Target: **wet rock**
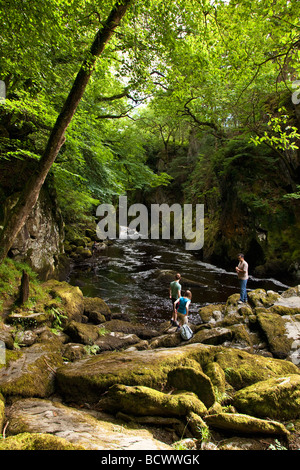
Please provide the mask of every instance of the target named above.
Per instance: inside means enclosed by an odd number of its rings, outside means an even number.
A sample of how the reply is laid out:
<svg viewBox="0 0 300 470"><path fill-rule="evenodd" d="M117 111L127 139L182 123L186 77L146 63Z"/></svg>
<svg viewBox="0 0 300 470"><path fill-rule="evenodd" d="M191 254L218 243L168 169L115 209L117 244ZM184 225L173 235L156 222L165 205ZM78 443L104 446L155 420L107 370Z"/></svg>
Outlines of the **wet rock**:
<svg viewBox="0 0 300 470"><path fill-rule="evenodd" d="M293 374L258 382L254 385L245 388L237 392L234 397L234 405L240 412L263 418L267 417L282 420L296 419L300 417L300 375Z"/></svg>
<svg viewBox="0 0 300 470"><path fill-rule="evenodd" d="M74 445L79 445L87 450L159 450L166 450L171 448L169 446L155 439L150 432L145 429L138 429L135 427L131 430L129 425L124 426L124 422L116 420L112 416L101 413L91 412L83 409L79 410L48 400L32 398L33 399L17 400L7 411L9 423L7 430L7 435L14 435L25 432L34 433L46 433L67 441Z"/></svg>

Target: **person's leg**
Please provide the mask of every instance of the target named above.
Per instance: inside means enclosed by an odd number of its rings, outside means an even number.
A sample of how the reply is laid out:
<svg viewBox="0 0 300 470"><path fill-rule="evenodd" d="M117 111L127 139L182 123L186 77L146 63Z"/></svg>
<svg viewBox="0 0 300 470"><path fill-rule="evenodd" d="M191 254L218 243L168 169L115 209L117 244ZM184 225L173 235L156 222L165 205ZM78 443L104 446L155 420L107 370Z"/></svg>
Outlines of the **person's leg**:
<svg viewBox="0 0 300 470"><path fill-rule="evenodd" d="M247 302L247 292L246 288L247 284L247 280L240 280L240 301L243 302Z"/></svg>

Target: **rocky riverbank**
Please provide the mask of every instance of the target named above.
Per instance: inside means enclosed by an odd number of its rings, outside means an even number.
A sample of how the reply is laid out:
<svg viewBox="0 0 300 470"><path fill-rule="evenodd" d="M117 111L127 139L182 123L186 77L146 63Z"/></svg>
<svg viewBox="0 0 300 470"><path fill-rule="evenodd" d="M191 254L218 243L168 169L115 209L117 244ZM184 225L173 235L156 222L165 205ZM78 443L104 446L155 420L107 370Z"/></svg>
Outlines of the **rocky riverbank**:
<svg viewBox="0 0 300 470"><path fill-rule="evenodd" d="M0 365L0 425L4 439L0 439L0 449L42 449L169 450L173 449L260 450L281 448L295 450L300 448L300 286L285 291L282 295L261 289L249 292L249 304L238 305L238 294L230 296L225 304L209 305L200 309L201 324L191 324L194 335L189 341L183 341L179 333L167 321L154 330L143 325L134 323L120 314L111 313L109 306L101 298L85 298L80 289L67 283L52 280L43 284L44 295L43 302L30 308L15 308L4 315L0 327L0 339L5 358Z"/></svg>

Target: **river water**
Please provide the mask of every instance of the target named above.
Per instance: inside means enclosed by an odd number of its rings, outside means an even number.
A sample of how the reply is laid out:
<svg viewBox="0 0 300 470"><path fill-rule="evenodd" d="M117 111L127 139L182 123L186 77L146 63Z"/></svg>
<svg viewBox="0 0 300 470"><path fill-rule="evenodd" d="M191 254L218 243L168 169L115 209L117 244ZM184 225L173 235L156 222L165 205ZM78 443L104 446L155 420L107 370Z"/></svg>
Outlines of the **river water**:
<svg viewBox="0 0 300 470"><path fill-rule="evenodd" d="M184 287L191 289L193 298L190 308L189 322L194 323L200 323L198 312L200 307L212 303L224 303L230 295L239 292L237 276L234 270L236 263L233 259L232 272L199 260L192 251L185 251L183 246L163 241L139 240L116 240L98 255L84 262L76 263L72 269L68 280L71 284L79 286L85 296L92 297L100 297L107 302L112 312L119 312L128 314L133 321L137 321L154 328L162 322L171 319L171 307L168 293L169 281L159 275L163 270L176 271L192 282ZM250 275L248 286L249 290L260 288L281 292L290 286L275 279L259 279Z"/></svg>

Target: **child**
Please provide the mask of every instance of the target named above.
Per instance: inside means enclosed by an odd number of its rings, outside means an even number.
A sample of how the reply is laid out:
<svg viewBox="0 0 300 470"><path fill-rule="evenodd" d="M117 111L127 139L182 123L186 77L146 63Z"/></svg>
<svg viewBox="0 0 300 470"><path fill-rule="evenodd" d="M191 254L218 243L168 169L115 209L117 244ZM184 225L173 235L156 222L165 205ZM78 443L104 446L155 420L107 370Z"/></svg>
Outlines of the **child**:
<svg viewBox="0 0 300 470"><path fill-rule="evenodd" d="M177 314L179 314L179 320L180 326L181 326L188 323L188 318L189 306L192 298L192 294L191 291L187 290L184 295L184 296L177 299L174 305L175 306L175 310L177 310Z"/></svg>
<svg viewBox="0 0 300 470"><path fill-rule="evenodd" d="M171 324L173 325L177 325L177 313L174 306L175 301L179 298L180 298L181 292L181 286L179 282L181 278L181 276L178 272L175 276L175 280L170 283L169 292L169 296L171 300L172 304L172 315Z"/></svg>

